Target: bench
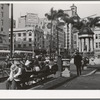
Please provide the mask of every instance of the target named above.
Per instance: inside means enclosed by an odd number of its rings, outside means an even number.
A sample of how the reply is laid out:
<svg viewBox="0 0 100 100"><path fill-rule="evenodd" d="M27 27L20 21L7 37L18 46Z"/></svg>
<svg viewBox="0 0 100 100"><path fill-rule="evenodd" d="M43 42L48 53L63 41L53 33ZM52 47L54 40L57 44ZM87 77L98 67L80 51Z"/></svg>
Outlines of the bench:
<svg viewBox="0 0 100 100"><path fill-rule="evenodd" d="M44 68L37 72L36 71L32 71L30 70L26 72L25 70L21 76L20 77L20 81L21 79L20 83L22 87L20 88L24 88L26 82L28 85L28 82L32 81L36 81L37 84L38 80L37 82L38 78L39 80L43 80L47 78L49 75L54 74L55 74L58 69L58 68L57 64L56 64L52 66L50 70L49 66L45 66Z"/></svg>

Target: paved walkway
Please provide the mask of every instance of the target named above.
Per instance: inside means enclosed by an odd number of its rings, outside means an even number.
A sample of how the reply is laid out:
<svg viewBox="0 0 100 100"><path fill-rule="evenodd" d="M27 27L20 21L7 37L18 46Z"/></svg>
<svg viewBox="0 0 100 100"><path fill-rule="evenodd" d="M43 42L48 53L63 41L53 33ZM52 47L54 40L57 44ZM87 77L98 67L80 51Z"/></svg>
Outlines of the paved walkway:
<svg viewBox="0 0 100 100"><path fill-rule="evenodd" d="M100 88L100 74L91 74L93 75L85 76L81 76L74 79L69 82L66 83L56 88L56 89L60 90L58 89L62 90L60 89L65 90L63 89L68 90L99 90Z"/></svg>

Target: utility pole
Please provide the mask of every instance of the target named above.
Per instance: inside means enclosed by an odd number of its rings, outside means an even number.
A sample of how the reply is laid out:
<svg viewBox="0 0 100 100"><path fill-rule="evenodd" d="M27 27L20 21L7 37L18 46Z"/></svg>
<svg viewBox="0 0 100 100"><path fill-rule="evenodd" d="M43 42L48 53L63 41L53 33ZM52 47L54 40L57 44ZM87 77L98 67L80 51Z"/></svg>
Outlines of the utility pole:
<svg viewBox="0 0 100 100"><path fill-rule="evenodd" d="M57 32L57 56L59 56L59 37L58 26L56 26Z"/></svg>
<svg viewBox="0 0 100 100"><path fill-rule="evenodd" d="M53 24L52 26L53 23L51 19L51 29L50 42L50 61L52 57L52 39L53 31L52 33L53 29L52 28Z"/></svg>
<svg viewBox="0 0 100 100"><path fill-rule="evenodd" d="M13 51L13 4L11 4L11 35L10 48L10 55L12 59Z"/></svg>

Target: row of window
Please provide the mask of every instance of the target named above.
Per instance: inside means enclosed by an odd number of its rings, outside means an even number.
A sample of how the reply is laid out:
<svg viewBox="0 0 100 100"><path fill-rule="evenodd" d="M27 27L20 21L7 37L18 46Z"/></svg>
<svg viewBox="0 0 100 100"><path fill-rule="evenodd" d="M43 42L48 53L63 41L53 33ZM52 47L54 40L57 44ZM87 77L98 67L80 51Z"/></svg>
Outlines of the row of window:
<svg viewBox="0 0 100 100"><path fill-rule="evenodd" d="M18 36L21 37L22 33L18 33ZM33 33L29 32L29 36L32 36L32 34ZM23 36L26 36L26 33L23 33Z"/></svg>
<svg viewBox="0 0 100 100"><path fill-rule="evenodd" d="M96 48L100 48L100 42L96 42Z"/></svg>
<svg viewBox="0 0 100 100"><path fill-rule="evenodd" d="M32 38L29 38L28 41L31 42L32 42ZM26 38L23 38L24 43L26 40ZM9 41L10 43L10 38ZM21 39L21 41L22 41L22 40Z"/></svg>
<svg viewBox="0 0 100 100"><path fill-rule="evenodd" d="M95 39L100 39L100 34L96 34L95 37Z"/></svg>
<svg viewBox="0 0 100 100"><path fill-rule="evenodd" d="M27 33L23 33L22 35L22 33L18 33L18 37L19 37L23 36L21 35L26 36ZM29 36L32 36L32 33L30 31ZM9 34L9 38L11 35L12 34ZM14 35L15 35L15 34L14 33Z"/></svg>
<svg viewBox="0 0 100 100"><path fill-rule="evenodd" d="M14 45L14 47L19 47L17 48L26 47L32 47L32 44L26 44L28 45L24 44L23 45L21 44L17 44L19 45ZM33 45L41 48L41 45L35 45L37 44Z"/></svg>
<svg viewBox="0 0 100 100"><path fill-rule="evenodd" d="M25 47L29 47L27 46L32 47L32 44L28 44L28 45L25 44L21 45L23 44L18 44L18 46L14 45L14 47L20 47L18 48Z"/></svg>

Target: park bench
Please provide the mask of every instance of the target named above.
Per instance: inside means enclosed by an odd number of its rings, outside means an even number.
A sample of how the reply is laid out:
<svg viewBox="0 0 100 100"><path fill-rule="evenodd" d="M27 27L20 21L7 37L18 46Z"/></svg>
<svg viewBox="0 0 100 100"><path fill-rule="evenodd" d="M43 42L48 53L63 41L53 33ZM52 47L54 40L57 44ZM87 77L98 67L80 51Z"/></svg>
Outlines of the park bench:
<svg viewBox="0 0 100 100"><path fill-rule="evenodd" d="M21 82L20 80L21 88L24 88L26 82L28 86L29 85L31 85L27 83L31 81L36 81L37 84L39 82L37 80L39 79L41 81L45 79L50 75L55 74L58 69L58 68L57 64L56 64L52 66L50 70L49 66L42 67L44 68L39 71L38 72L29 70L30 71L25 71L25 69L20 77L21 79L20 78Z"/></svg>

